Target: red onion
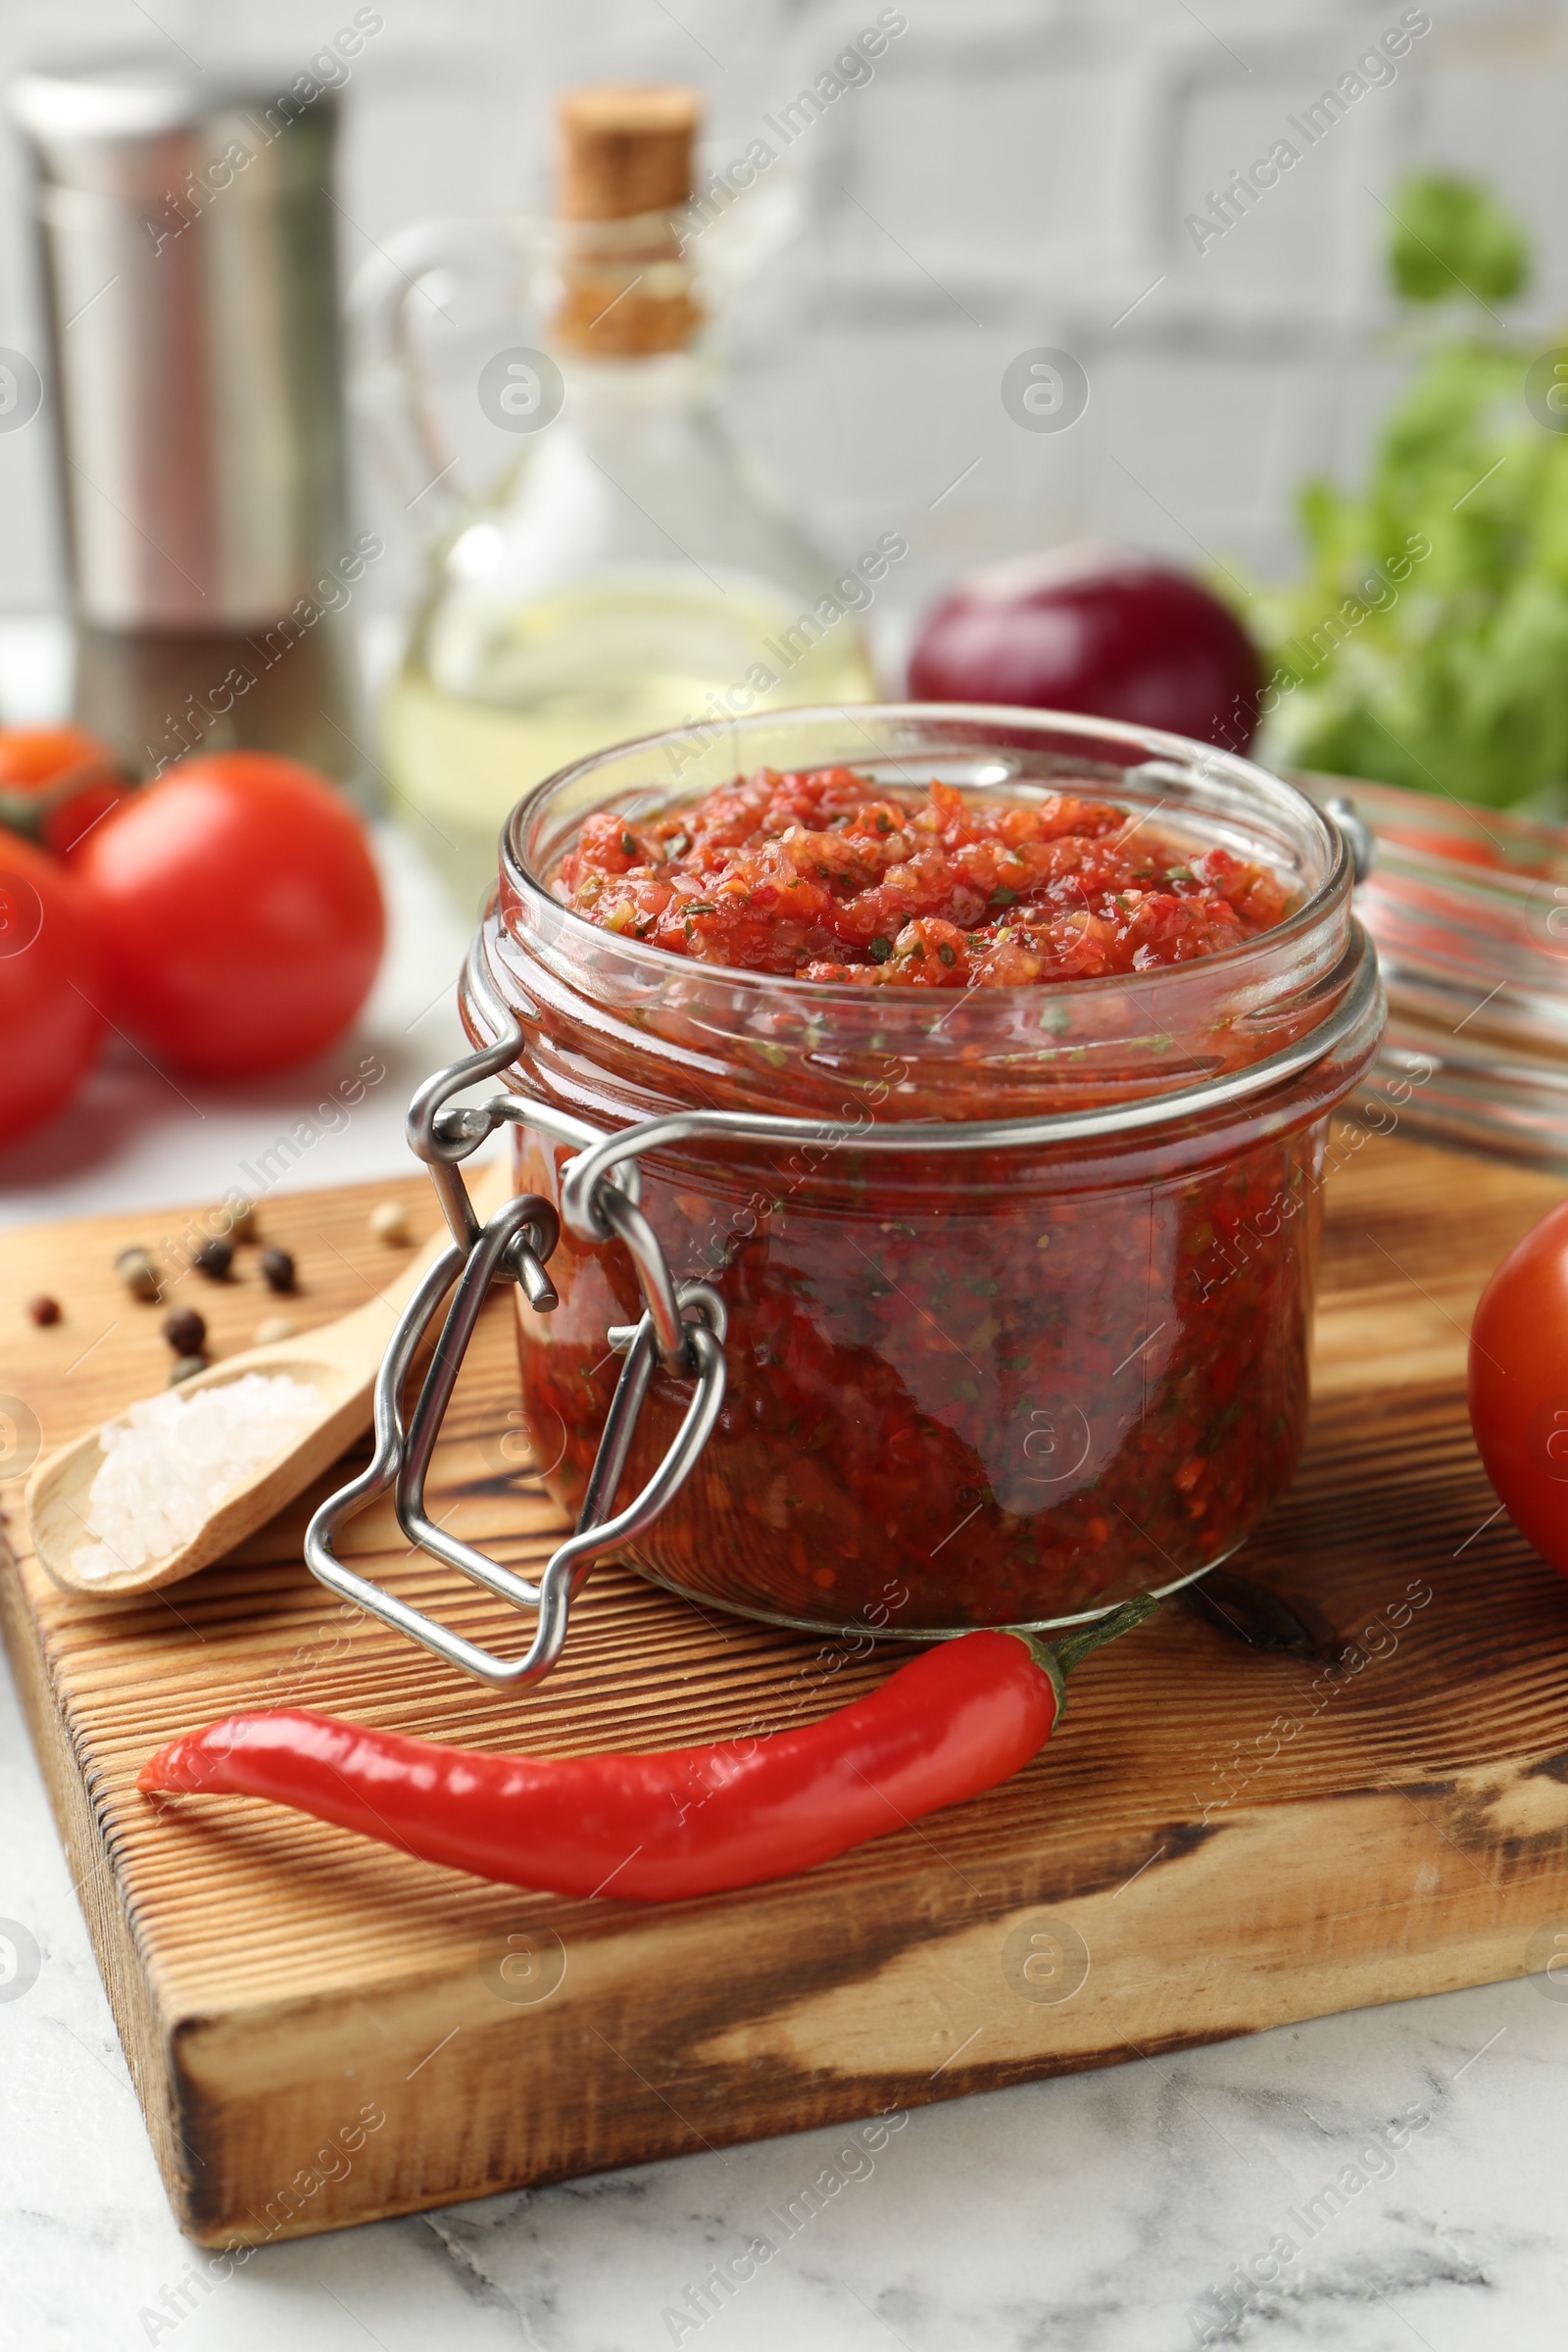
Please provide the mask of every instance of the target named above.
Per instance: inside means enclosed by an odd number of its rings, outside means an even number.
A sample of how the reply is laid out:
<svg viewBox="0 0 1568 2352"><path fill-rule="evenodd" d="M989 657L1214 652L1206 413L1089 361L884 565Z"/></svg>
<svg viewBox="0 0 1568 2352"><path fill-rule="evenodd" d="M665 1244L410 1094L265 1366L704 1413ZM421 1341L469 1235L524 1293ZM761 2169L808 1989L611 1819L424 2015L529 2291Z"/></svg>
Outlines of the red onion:
<svg viewBox="0 0 1568 2352"><path fill-rule="evenodd" d="M964 578L927 616L918 634L909 665L908 692L916 700L976 702L1054 709L1151 726L1243 752L1254 733L1261 673L1254 646L1227 607L1196 580L1152 557L1122 548L1091 545L1063 548L1004 563Z"/></svg>

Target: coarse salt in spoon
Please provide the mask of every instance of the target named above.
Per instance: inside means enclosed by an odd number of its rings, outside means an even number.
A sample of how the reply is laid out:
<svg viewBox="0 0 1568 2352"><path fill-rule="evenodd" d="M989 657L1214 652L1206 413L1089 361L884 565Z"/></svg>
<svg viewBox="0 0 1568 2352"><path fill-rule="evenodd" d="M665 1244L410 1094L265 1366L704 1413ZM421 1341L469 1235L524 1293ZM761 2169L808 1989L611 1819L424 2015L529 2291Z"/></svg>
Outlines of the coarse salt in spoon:
<svg viewBox="0 0 1568 2352"><path fill-rule="evenodd" d="M133 1406L48 1456L33 1471L24 1496L35 1556L54 1582L67 1592L97 1596L157 1588L180 1580L223 1555L286 1505L370 1425L376 1374L400 1313L450 1239L442 1229L366 1304L308 1333L246 1349ZM507 1196L507 1169L486 1167L475 1191L475 1211L483 1218Z"/></svg>

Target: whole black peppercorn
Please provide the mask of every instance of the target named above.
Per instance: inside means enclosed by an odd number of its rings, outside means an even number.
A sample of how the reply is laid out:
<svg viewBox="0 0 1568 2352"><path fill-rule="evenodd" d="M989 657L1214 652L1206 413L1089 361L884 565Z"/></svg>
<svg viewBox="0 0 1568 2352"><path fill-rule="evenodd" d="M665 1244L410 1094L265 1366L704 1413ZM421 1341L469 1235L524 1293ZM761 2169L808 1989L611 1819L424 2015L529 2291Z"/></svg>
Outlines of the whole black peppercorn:
<svg viewBox="0 0 1568 2352"><path fill-rule="evenodd" d="M291 1292L295 1286L295 1267L293 1258L286 1250L269 1247L261 1251L260 1266L264 1279L273 1292L282 1294Z"/></svg>
<svg viewBox="0 0 1568 2352"><path fill-rule="evenodd" d="M227 1239L212 1238L200 1245L195 1253L195 1264L204 1275L213 1280L222 1280L228 1276L233 1256L233 1246Z"/></svg>
<svg viewBox="0 0 1568 2352"><path fill-rule="evenodd" d="M200 1355L205 1346L207 1332L204 1319L195 1309L187 1307L173 1310L165 1317L162 1328L167 1343L177 1357L184 1358Z"/></svg>
<svg viewBox="0 0 1568 2352"><path fill-rule="evenodd" d="M58 1301L48 1295L38 1295L28 1300L25 1310L29 1319L34 1325L43 1327L55 1325L61 1320L62 1310Z"/></svg>
<svg viewBox="0 0 1568 2352"><path fill-rule="evenodd" d="M138 1246L132 1246L119 1251L114 1262L116 1273L133 1296L147 1302L156 1301L160 1295L160 1280L156 1266L146 1251Z"/></svg>

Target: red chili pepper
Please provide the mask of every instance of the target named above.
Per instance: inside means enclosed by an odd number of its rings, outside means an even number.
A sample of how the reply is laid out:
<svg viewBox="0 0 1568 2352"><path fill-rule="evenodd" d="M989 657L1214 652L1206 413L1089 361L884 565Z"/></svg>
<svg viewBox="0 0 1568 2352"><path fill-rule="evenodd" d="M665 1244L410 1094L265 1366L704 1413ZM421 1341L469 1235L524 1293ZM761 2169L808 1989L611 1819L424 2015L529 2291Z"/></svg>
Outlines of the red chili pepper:
<svg viewBox="0 0 1568 2352"><path fill-rule="evenodd" d="M1146 1595L1051 1648L1027 1635L980 1630L932 1646L896 1670L876 1691L805 1728L705 1747L550 1759L465 1751L295 1709L238 1714L166 1745L137 1776L142 1790L243 1794L272 1799L435 1862L514 1885L570 1895L663 1900L733 1888L790 1875L999 1784L1023 1766L1048 1739L1065 1701L1064 1673L1082 1654L1137 1623L1156 1605Z"/></svg>

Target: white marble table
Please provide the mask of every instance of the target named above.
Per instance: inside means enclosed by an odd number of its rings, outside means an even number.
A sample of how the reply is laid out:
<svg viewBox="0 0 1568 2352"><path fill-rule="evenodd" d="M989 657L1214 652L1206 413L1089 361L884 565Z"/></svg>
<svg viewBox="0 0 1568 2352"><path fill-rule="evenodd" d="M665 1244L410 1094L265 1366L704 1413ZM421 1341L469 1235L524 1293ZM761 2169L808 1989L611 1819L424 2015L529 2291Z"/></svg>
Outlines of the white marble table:
<svg viewBox="0 0 1568 2352"><path fill-rule="evenodd" d="M0 2343L10 2352L120 2352L176 2343L179 2352L642 2352L700 2341L704 2352L1160 2352L1199 2343L1431 2352L1557 2352L1565 2337L1561 2186L1568 2158L1568 1999L1538 1979L1332 2019L1180 2055L915 2111L876 2155L823 2131L270 2248L219 2281L171 2221L14 1695L0 1687L0 1922L20 1923L39 1958L0 1993ZM82 1110L0 1160L0 1214L9 1220L209 1195L320 1097L306 1081L229 1099L200 1088L184 1102L128 1056L107 1063ZM405 852L391 849L397 947L365 1032L389 1072L347 1126L312 1148L295 1180L323 1183L404 1169L401 1111L415 1081L458 1045L451 991L464 932ZM762 2236L775 2250L729 2301L702 2300L704 2274ZM820 2180L822 2207L790 2236L771 2219ZM1395 2153L1384 2128L1426 2118Z"/></svg>

